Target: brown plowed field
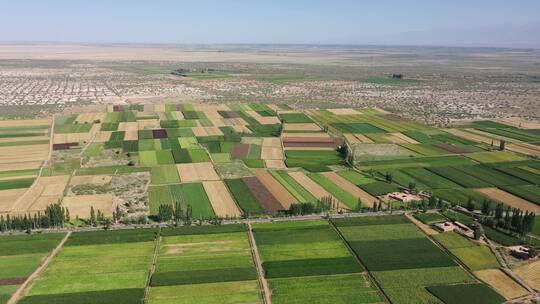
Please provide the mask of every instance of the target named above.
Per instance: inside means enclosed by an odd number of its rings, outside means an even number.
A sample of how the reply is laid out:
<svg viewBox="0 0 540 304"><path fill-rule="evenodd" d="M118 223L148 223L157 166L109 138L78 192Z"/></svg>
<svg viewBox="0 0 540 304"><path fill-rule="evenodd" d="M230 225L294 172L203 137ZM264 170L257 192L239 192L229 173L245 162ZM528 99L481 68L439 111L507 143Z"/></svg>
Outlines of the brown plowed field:
<svg viewBox="0 0 540 304"><path fill-rule="evenodd" d="M234 159L245 159L247 156L249 152L249 147L251 147L247 144L238 143L236 144L235 144L231 153L231 157Z"/></svg>
<svg viewBox="0 0 540 304"><path fill-rule="evenodd" d="M19 213L43 211L48 205L58 202L62 197L69 178L68 174L63 176L40 177L35 181L31 188L21 196L19 198L15 203L11 211L14 213Z"/></svg>
<svg viewBox="0 0 540 304"><path fill-rule="evenodd" d="M206 192L214 210L217 216L224 217L240 217L242 213L237 206L234 200L231 196L225 184L221 181L207 181L203 182L203 186Z"/></svg>
<svg viewBox="0 0 540 304"><path fill-rule="evenodd" d="M417 141L401 133L390 133L384 137L386 138L386 139L393 143L403 143L420 144Z"/></svg>
<svg viewBox="0 0 540 304"><path fill-rule="evenodd" d="M90 211L92 206L97 214L98 209L106 216L112 216L112 212L114 211L113 202L113 198L112 194L109 193L105 194L86 195L70 196L65 196L61 204L68 209L71 217L78 217L82 219L86 219L90 218Z"/></svg>
<svg viewBox="0 0 540 304"><path fill-rule="evenodd" d="M261 159L266 160L272 160L270 159L278 160L282 160L284 157L283 152L281 146L279 147L267 147L263 146L261 150Z"/></svg>
<svg viewBox="0 0 540 304"><path fill-rule="evenodd" d="M485 270L475 271L474 275L494 288L498 292L507 299L511 299L523 296L529 293L525 289L506 274L499 269L487 269Z"/></svg>
<svg viewBox="0 0 540 304"><path fill-rule="evenodd" d="M273 194L261 183L257 177L244 177L242 179L247 186L255 197L261 204L261 206L265 209L268 214L275 214L277 211L285 209L283 207Z"/></svg>
<svg viewBox="0 0 540 304"><path fill-rule="evenodd" d="M27 189L11 189L9 190L4 190L0 191L0 213L4 212L8 212L11 210L15 203L17 199L27 191Z"/></svg>
<svg viewBox="0 0 540 304"><path fill-rule="evenodd" d="M257 169L253 171L255 175L260 181L276 198L285 209L289 209L291 205L299 201L291 194L287 190L287 189L276 180L275 180L269 172L263 169Z"/></svg>
<svg viewBox="0 0 540 304"><path fill-rule="evenodd" d="M207 162L205 163L190 163L178 164L176 165L180 178L181 182L187 182L210 181L215 181L220 179L211 162Z"/></svg>
<svg viewBox="0 0 540 304"><path fill-rule="evenodd" d="M23 146L14 146L0 147L0 164L16 163L21 162L43 161L48 157L49 149L50 148L49 144L39 144L41 145Z"/></svg>
<svg viewBox="0 0 540 304"><path fill-rule="evenodd" d="M540 259L531 263L523 265L513 269L514 273L524 280L529 286L540 292Z"/></svg>
<svg viewBox="0 0 540 304"><path fill-rule="evenodd" d="M283 160L264 160L266 168L273 169L285 169L286 167L286 166Z"/></svg>
<svg viewBox="0 0 540 304"><path fill-rule="evenodd" d="M322 129L317 124L313 123L312 123L284 123L283 126L283 130L286 131L318 131Z"/></svg>

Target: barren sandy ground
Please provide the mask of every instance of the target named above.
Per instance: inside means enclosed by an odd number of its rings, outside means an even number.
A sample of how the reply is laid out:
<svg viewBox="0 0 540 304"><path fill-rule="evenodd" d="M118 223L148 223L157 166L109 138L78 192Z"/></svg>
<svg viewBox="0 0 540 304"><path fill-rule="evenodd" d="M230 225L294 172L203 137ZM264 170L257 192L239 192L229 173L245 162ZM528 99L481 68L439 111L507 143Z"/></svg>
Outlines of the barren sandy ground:
<svg viewBox="0 0 540 304"><path fill-rule="evenodd" d="M11 212L16 214L21 213L42 211L49 205L58 202L63 195L63 193L69 179L69 176L65 175L64 176L44 177L39 177L34 183L30 189L21 196L18 199L13 206Z"/></svg>
<svg viewBox="0 0 540 304"><path fill-rule="evenodd" d="M519 276L520 278L524 279L526 283L536 290L540 290L540 259L529 264L526 264L513 269L513 272Z"/></svg>
<svg viewBox="0 0 540 304"><path fill-rule="evenodd" d="M176 165L180 178L181 182L211 181L215 181L220 179L212 164L213 163L188 163L184 164L178 164Z"/></svg>
<svg viewBox="0 0 540 304"><path fill-rule="evenodd" d="M217 216L224 217L240 217L242 213L231 196L225 184L221 181L206 181L202 183L214 210Z"/></svg>
<svg viewBox="0 0 540 304"><path fill-rule="evenodd" d="M98 209L106 216L108 217L112 216L112 212L114 211L113 202L113 195L109 193L105 194L84 195L72 196L67 196L63 198L62 203L63 206L69 209L70 215L72 217L86 218L90 218L90 212L92 206L97 214Z"/></svg>
<svg viewBox="0 0 540 304"><path fill-rule="evenodd" d="M283 126L283 130L286 131L318 131L322 129L317 125L318 124L313 123L284 123Z"/></svg>
<svg viewBox="0 0 540 304"><path fill-rule="evenodd" d="M475 271L474 274L476 276L493 287L502 295L507 299L511 299L523 296L528 294L527 290L513 280L507 275L499 269L487 269L485 270Z"/></svg>

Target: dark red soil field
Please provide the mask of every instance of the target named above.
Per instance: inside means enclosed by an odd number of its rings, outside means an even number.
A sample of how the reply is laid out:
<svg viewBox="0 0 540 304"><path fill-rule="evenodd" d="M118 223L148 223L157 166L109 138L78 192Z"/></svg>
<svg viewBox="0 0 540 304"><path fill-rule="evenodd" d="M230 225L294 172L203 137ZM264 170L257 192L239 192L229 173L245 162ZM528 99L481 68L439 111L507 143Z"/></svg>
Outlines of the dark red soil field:
<svg viewBox="0 0 540 304"><path fill-rule="evenodd" d="M255 177L244 177L242 179L258 201L259 201L268 214L274 214L278 211L283 209L282 205L279 202L265 186Z"/></svg>
<svg viewBox="0 0 540 304"><path fill-rule="evenodd" d="M444 143L440 143L433 145L448 151L452 153L460 154L467 153L467 150L464 149L450 144Z"/></svg>
<svg viewBox="0 0 540 304"><path fill-rule="evenodd" d="M396 114L385 114L382 116L389 120L396 121L406 121L408 120Z"/></svg>
<svg viewBox="0 0 540 304"><path fill-rule="evenodd" d="M152 130L153 137L154 139L158 139L167 138L167 133L165 129L155 129L157 130Z"/></svg>
<svg viewBox="0 0 540 304"><path fill-rule="evenodd" d="M53 144L53 150L68 150L74 147L78 146L78 143L65 143L63 144Z"/></svg>
<svg viewBox="0 0 540 304"><path fill-rule="evenodd" d="M18 285L24 283L26 279L26 277L21 277L19 278L6 278L0 279L0 286L7 285Z"/></svg>
<svg viewBox="0 0 540 304"><path fill-rule="evenodd" d="M249 145L247 144L237 143L233 148L231 155L232 158L235 159L245 159L247 156L249 152Z"/></svg>

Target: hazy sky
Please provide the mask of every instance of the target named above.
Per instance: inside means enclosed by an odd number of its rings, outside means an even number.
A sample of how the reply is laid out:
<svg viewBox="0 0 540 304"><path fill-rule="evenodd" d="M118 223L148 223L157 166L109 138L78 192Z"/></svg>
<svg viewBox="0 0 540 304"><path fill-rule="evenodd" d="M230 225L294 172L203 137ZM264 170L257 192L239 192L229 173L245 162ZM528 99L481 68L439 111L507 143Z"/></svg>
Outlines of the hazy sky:
<svg viewBox="0 0 540 304"><path fill-rule="evenodd" d="M319 1L315 0L184 0L47 0L0 0L0 41L46 41L156 43L285 43L336 44L386 44L490 46L540 47L540 0L372 0L368 1L338 0Z"/></svg>

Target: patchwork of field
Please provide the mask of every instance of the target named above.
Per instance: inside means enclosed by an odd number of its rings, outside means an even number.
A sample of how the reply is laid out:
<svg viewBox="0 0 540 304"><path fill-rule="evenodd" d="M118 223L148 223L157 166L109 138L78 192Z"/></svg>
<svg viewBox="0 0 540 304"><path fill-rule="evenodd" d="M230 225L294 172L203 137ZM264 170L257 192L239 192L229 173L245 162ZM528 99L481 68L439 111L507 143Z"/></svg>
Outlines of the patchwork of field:
<svg viewBox="0 0 540 304"><path fill-rule="evenodd" d="M334 219L332 222L336 227L365 267L373 276L385 294L392 303L439 303L439 295L431 291L431 287L443 288L453 286L457 284L476 284L477 280L455 262L453 258L431 241L418 227L402 216L392 216L376 217ZM464 299L462 303L476 302L476 298L472 297Z"/></svg>
<svg viewBox="0 0 540 304"><path fill-rule="evenodd" d="M296 203L318 204L322 200L331 199L335 211L347 212L375 206L382 200L386 206L407 206L386 195L397 192L421 191L450 203L465 206L471 200L478 210L485 200L540 213L540 163L535 159L540 137L536 129L522 129L511 124L488 121L478 121L448 129L438 129L376 109L358 109L348 108L313 110L297 110L285 105L257 104L209 104L181 103L177 104L133 104L108 106L106 112L58 115L52 120L18 121L0 121L0 213L22 214L43 211L48 204L60 202L81 218L89 216L91 206L109 216L116 207L127 213L144 213L155 217L162 204L190 206L196 219L272 216L286 211ZM135 192L126 187L119 191L115 176L149 171L150 179L149 185L142 185L134 206L128 202ZM86 190L73 192L72 187ZM502 139L507 145L500 149Z"/></svg>
<svg viewBox="0 0 540 304"><path fill-rule="evenodd" d="M154 250L154 239L156 231L151 229L101 232L87 232L75 233L71 235L61 251L41 274L27 289L20 303L82 303L91 299L92 303L109 303L113 301L119 303L140 303L144 297L144 293Z"/></svg>
<svg viewBox="0 0 540 304"><path fill-rule="evenodd" d="M49 139L52 121L47 119L38 119L34 120L10 120L0 121L0 213L9 213L13 207L17 198L21 196L34 182L39 173L40 167L47 161L49 154Z"/></svg>
<svg viewBox="0 0 540 304"><path fill-rule="evenodd" d="M266 278L268 279L272 294L272 303L352 303L376 303L384 301L378 291L373 287L365 274L363 268L353 256L337 233L332 228L326 220L316 221L288 222L252 225L258 249L260 253Z"/></svg>
<svg viewBox="0 0 540 304"><path fill-rule="evenodd" d="M64 236L64 234L54 233L56 234L50 234L26 236L2 236L0 244L0 303L4 304L8 302L12 295L28 278L41 264L43 261L57 245Z"/></svg>
<svg viewBox="0 0 540 304"><path fill-rule="evenodd" d="M148 303L263 303L257 280L257 274L251 253L251 249L246 230L243 225L234 225L224 229L217 227L190 227L166 229L162 231L162 237L156 269L151 278Z"/></svg>

